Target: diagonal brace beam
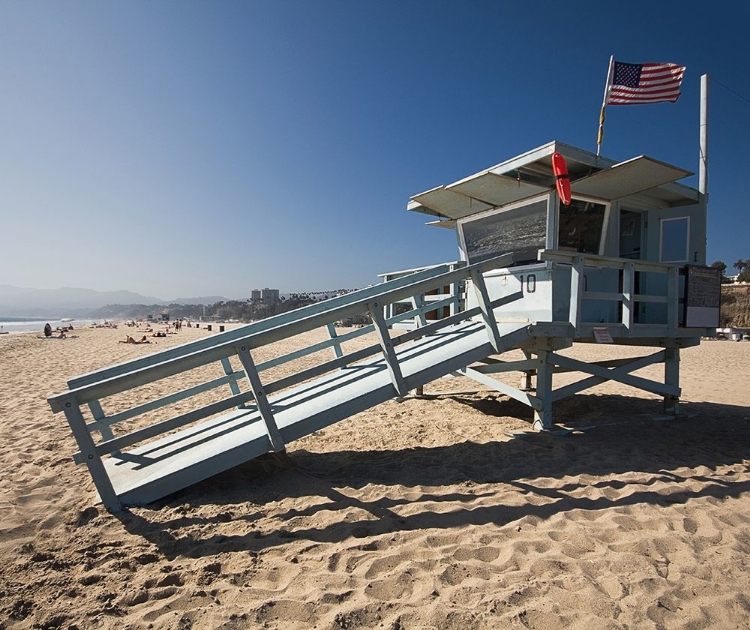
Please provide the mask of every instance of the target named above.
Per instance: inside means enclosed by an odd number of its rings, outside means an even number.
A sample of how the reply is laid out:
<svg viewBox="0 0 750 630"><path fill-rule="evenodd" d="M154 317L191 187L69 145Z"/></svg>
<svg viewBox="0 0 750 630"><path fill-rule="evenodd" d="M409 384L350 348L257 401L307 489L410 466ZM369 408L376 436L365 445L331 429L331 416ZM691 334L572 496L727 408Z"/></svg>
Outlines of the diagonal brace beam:
<svg viewBox="0 0 750 630"><path fill-rule="evenodd" d="M459 371L459 373L514 399L538 411L542 409L542 401L537 397L517 389L500 381L471 368L466 368Z"/></svg>
<svg viewBox="0 0 750 630"><path fill-rule="evenodd" d="M274 418L271 407L265 392L256 367L246 344L237 344L235 348L238 356L249 381L258 409L263 420L272 446L275 452L281 452L285 450L285 445Z"/></svg>
<svg viewBox="0 0 750 630"><path fill-rule="evenodd" d="M499 353L503 350L503 346L501 337L494 314L491 302L484 278L480 270L474 268L471 272L471 278L477 298L479 308L487 330L490 342L494 350Z"/></svg>
<svg viewBox="0 0 750 630"><path fill-rule="evenodd" d="M407 395L408 389L404 380L392 340L389 335L387 325L380 307L377 302L368 303L368 310L373 322L392 382L398 395L403 397Z"/></svg>
<svg viewBox="0 0 750 630"><path fill-rule="evenodd" d="M664 361L665 353L661 351L652 355L635 360L621 367L609 369L555 354L552 357L552 362L556 365L573 369L593 376L554 391L551 400L556 401L608 380L618 382L660 395L679 396L681 388L631 375L630 372L652 364Z"/></svg>

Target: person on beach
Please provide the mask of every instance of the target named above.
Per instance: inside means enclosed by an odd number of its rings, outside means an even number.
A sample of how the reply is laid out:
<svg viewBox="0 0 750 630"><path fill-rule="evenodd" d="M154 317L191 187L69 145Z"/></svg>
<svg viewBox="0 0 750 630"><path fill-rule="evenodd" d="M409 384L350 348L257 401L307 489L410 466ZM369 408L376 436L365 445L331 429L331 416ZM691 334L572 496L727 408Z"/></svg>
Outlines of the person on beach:
<svg viewBox="0 0 750 630"><path fill-rule="evenodd" d="M132 344L147 344L152 343L147 339L146 335L142 335L144 336L138 341L135 340L132 336L128 335L127 335L125 341L119 341L119 343Z"/></svg>
<svg viewBox="0 0 750 630"><path fill-rule="evenodd" d="M44 333L45 337L51 337L52 335L52 329L50 324L46 323L44 327Z"/></svg>

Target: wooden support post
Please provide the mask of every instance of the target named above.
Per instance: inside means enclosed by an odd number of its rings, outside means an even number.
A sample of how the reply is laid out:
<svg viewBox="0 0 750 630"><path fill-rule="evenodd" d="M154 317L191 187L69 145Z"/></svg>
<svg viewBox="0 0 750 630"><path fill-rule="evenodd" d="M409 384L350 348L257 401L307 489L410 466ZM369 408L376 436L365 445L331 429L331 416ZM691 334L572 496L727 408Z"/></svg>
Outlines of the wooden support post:
<svg viewBox="0 0 750 630"><path fill-rule="evenodd" d="M670 337L674 337L678 326L679 306L678 290L679 276L679 268L673 267L667 271L667 323Z"/></svg>
<svg viewBox="0 0 750 630"><path fill-rule="evenodd" d="M388 330L382 311L377 302L368 303L368 310L373 321L374 325L392 382L396 391L399 396L406 396L408 392Z"/></svg>
<svg viewBox="0 0 750 630"><path fill-rule="evenodd" d="M111 512L117 512L121 511L121 505L113 486L110 480L100 456L97 454L94 441L86 426L86 422L75 400L71 397L63 401L62 406L69 425L79 447L82 457L88 468L103 504L105 508Z"/></svg>
<svg viewBox="0 0 750 630"><path fill-rule="evenodd" d="M535 373L535 370L525 370L521 378L520 391L533 391L532 377ZM532 360L532 353L525 349L523 349L523 353L527 360Z"/></svg>
<svg viewBox="0 0 750 630"><path fill-rule="evenodd" d="M626 329L631 330L634 322L634 311L635 305L633 301L635 282L635 267L634 263L626 263L623 268L622 311L622 322Z"/></svg>
<svg viewBox="0 0 750 630"><path fill-rule="evenodd" d="M569 320L572 326L577 330L580 324L581 318L581 306L584 289L584 257L577 256L571 268L571 286L569 310Z"/></svg>
<svg viewBox="0 0 750 630"><path fill-rule="evenodd" d="M457 314L461 309L462 280L457 280L452 284L452 288L453 300L450 306L450 315L452 316ZM452 270L458 267L453 266L452 265Z"/></svg>
<svg viewBox="0 0 750 630"><path fill-rule="evenodd" d="M503 350L502 341L494 314L484 278L479 270L475 269L471 271L471 277L478 303L487 331L490 342L494 350L499 353Z"/></svg>
<svg viewBox="0 0 750 630"><path fill-rule="evenodd" d="M679 375L680 349L677 347L665 348L665 358L664 362L665 370L665 384L679 389ZM673 415L678 415L680 411L679 396L669 395L663 396L663 410L666 414Z"/></svg>
<svg viewBox="0 0 750 630"><path fill-rule="evenodd" d="M538 430L548 430L552 428L552 386L553 366L550 362L552 356L552 352L545 350L540 350L536 353L539 359L539 365L537 373L536 398L541 401L541 409L534 409L534 428Z"/></svg>
<svg viewBox="0 0 750 630"><path fill-rule="evenodd" d="M263 389L263 386L254 362L246 345L235 345L236 351L250 384L259 412L265 424L268 436L275 452L281 452L285 450L285 445L275 421L270 404Z"/></svg>

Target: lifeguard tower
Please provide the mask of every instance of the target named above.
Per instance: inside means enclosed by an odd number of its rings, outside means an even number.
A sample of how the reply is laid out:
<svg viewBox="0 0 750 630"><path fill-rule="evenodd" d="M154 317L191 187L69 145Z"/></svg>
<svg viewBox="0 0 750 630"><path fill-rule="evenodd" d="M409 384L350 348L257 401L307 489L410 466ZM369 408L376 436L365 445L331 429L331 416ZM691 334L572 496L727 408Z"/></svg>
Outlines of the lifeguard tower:
<svg viewBox="0 0 750 630"><path fill-rule="evenodd" d="M510 265L470 279L465 291L467 309L479 305L484 291L490 301L520 293L523 297L493 310L495 323L547 323L555 327L551 336L538 335L522 346L527 360L508 362L491 358L460 373L533 407L536 428L552 428L552 403L606 380L615 380L664 396L665 412L677 414L679 399L679 349L699 344L701 336L712 335L719 318L720 274L706 266L706 195L677 181L693 173L643 155L620 163L559 142L553 142L456 182L413 196L407 209L436 217L429 225L456 230L461 264L472 265L503 254L512 258ZM659 352L637 359L590 364L555 353L575 342L598 342L663 348ZM568 166L572 196L569 205L563 203L556 189L551 156L561 153ZM665 363L665 383L654 383L629 373L658 361ZM578 371L591 375L578 383L553 391L552 378L555 371ZM489 377L492 373L520 370L525 376L518 390ZM381 274L385 280L401 276L403 272ZM398 324L407 328L419 324L414 320ZM530 394L532 376L536 376L535 394Z"/></svg>
<svg viewBox="0 0 750 630"><path fill-rule="evenodd" d="M705 267L706 195L677 182L691 173L645 156L618 163L559 142L553 142L459 181L413 196L407 209L434 216L432 224L456 230L461 260L432 267L384 274L383 283L69 380L69 390L48 398L53 411L64 413L80 448L73 460L87 465L103 503L111 510L149 502L268 452L281 451L292 441L448 374L462 374L530 406L537 430L553 428L553 402L611 379L663 396L666 413L679 412L679 349L695 345L718 326L720 279L716 271ZM576 342L597 342L660 348L640 357L586 364L557 352ZM265 345L322 327L328 338L260 363L256 351ZM556 152L566 158L573 199L564 205L556 190L551 160ZM327 348L332 358L280 375L265 371ZM373 324L354 330L336 329L335 322L367 312ZM562 371L578 371L585 375L581 381L554 390L553 374ZM631 374L639 368L663 362L664 383ZM520 371L523 383L516 389L492 377L497 373ZM110 406L109 399L148 384L152 399L121 397ZM346 342L370 333L372 343L352 349ZM522 349L524 360L507 360L505 351ZM216 373L207 380L205 367L213 365ZM177 386L171 376L185 374Z"/></svg>

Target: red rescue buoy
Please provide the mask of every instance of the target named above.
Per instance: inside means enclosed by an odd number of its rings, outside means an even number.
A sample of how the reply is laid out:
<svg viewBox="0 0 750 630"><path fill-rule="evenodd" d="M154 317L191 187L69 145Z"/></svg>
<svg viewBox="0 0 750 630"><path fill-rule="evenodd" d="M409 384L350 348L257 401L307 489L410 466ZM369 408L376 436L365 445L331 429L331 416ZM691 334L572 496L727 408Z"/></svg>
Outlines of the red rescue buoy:
<svg viewBox="0 0 750 630"><path fill-rule="evenodd" d="M556 181L556 188L563 204L567 206L571 204L571 195L570 180L566 163L564 157L560 154L556 152L552 154L552 166Z"/></svg>

